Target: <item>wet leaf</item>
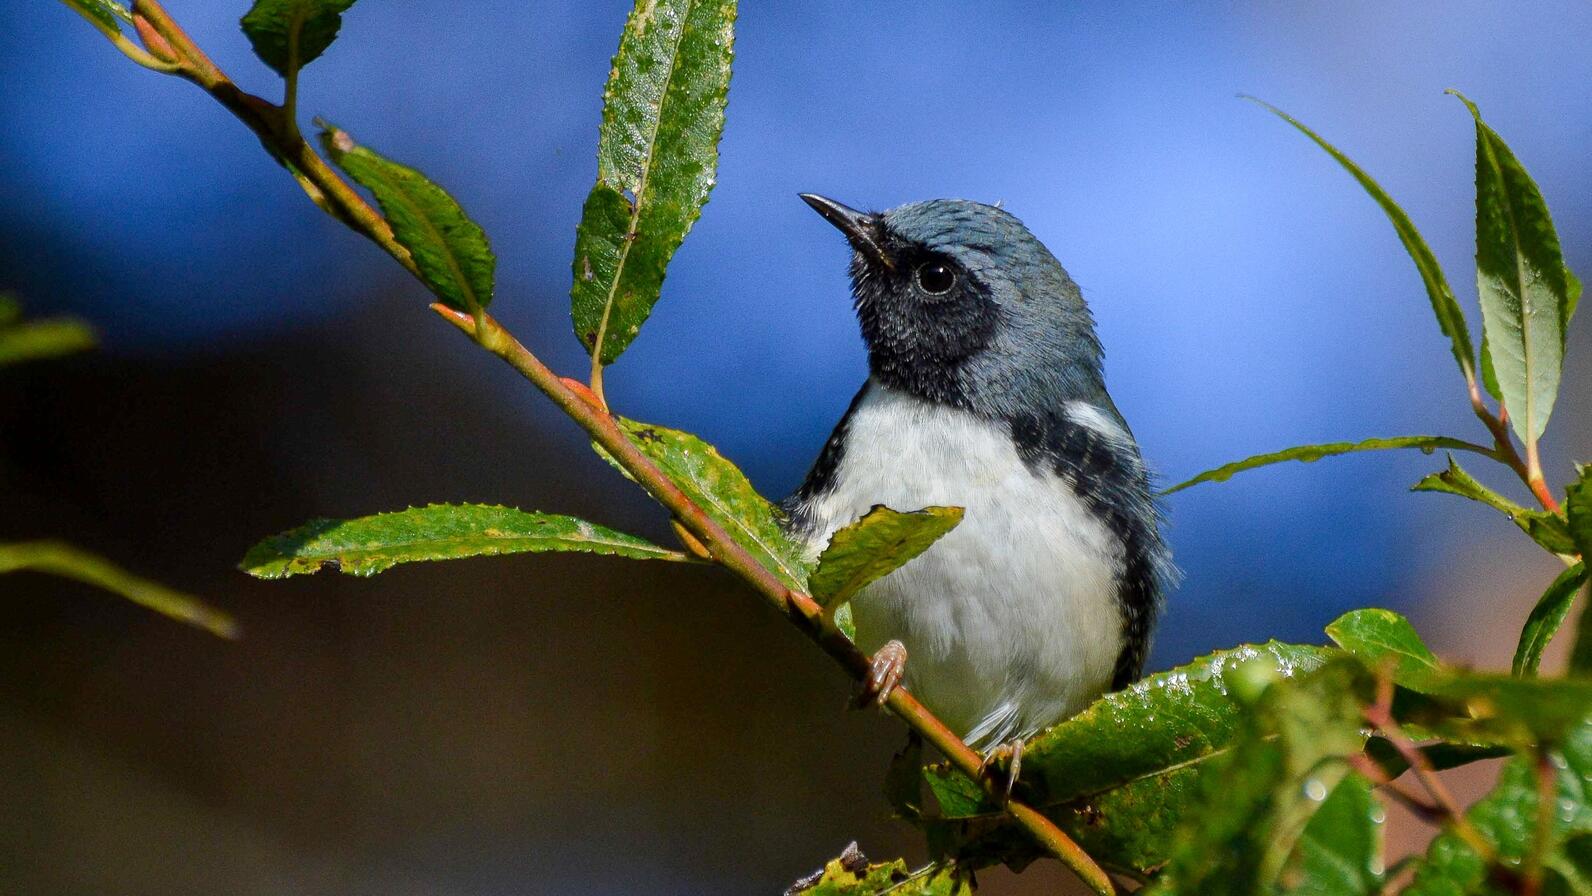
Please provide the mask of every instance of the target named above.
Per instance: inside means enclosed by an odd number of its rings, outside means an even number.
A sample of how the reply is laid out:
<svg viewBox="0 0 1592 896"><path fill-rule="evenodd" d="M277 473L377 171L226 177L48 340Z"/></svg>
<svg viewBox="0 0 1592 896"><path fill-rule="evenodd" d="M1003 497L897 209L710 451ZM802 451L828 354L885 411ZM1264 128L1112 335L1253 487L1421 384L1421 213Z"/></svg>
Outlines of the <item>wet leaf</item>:
<svg viewBox="0 0 1592 896"><path fill-rule="evenodd" d="M1475 104L1453 90L1472 114L1476 128L1476 183L1477 275L1486 344L1501 399L1510 412L1510 421L1523 443L1534 444L1545 429L1559 390L1567 324L1572 310L1571 285L1548 208L1533 180L1500 136L1485 124Z"/></svg>
<svg viewBox="0 0 1592 896"><path fill-rule="evenodd" d="M959 507L930 507L915 511L901 512L879 505L859 519L836 531L819 557L810 581L811 595L825 607L848 601L868 585L899 568L923 552L960 522L963 512Z"/></svg>
<svg viewBox="0 0 1592 896"><path fill-rule="evenodd" d="M1384 883L1383 832L1387 814L1373 793L1371 784L1362 777L1351 775L1341 781L1311 819L1299 840L1295 867L1285 872L1283 883L1288 896L1378 896Z"/></svg>
<svg viewBox="0 0 1592 896"><path fill-rule="evenodd" d="M1534 845L1539 817L1539 788L1532 761L1522 758L1505 765L1492 792L1466 810L1466 817L1508 870L1493 869L1463 838L1447 827L1432 841L1404 896L1452 896L1456 894L1503 896L1521 891L1508 883L1508 876L1517 874ZM1561 878L1578 873L1576 851L1592 831L1592 724L1581 724L1549 756L1556 783L1557 801L1548 814L1548 838L1544 852L1547 867L1560 869Z"/></svg>
<svg viewBox="0 0 1592 896"><path fill-rule="evenodd" d="M347 520L320 519L261 541L248 551L239 568L258 578L273 579L328 570L356 576L371 576L402 563L533 552L581 552L640 559L687 560L687 555L651 544L645 540L572 517L523 511L501 506L438 504Z"/></svg>
<svg viewBox="0 0 1592 896"><path fill-rule="evenodd" d="M808 573L800 547L787 537L780 523L779 510L757 492L745 475L712 446L691 433L621 418L619 424L628 439L666 474L672 482L727 531L732 538L790 588L806 591Z"/></svg>
<svg viewBox="0 0 1592 896"><path fill-rule="evenodd" d="M714 184L731 71L736 0L643 0L637 3L627 22L605 92L598 153L598 180L586 201L577 233L573 266L572 313L576 335L601 364L611 364L631 343L658 300L668 263L701 212Z"/></svg>
<svg viewBox="0 0 1592 896"><path fill-rule="evenodd" d="M343 14L356 0L255 0L253 6L243 17L240 23L256 54L277 73L284 76L317 58L336 40Z"/></svg>
<svg viewBox="0 0 1592 896"><path fill-rule="evenodd" d="M1238 472L1289 461L1312 462L1325 457L1365 451L1416 448L1428 453L1437 449L1465 450L1490 455L1490 450L1482 446L1449 437L1429 436L1409 436L1369 439L1359 442L1341 442L1299 446L1254 456L1203 472L1192 478L1164 490L1163 495L1174 493L1199 483L1225 481Z"/></svg>
<svg viewBox="0 0 1592 896"><path fill-rule="evenodd" d="M1301 849L1301 836L1349 774L1345 758L1360 751L1364 742L1362 708L1374 695L1374 681L1368 669L1352 658L1340 656L1294 681L1269 686L1227 753L1205 776L1198 799L1186 808L1166 866L1149 892L1160 894L1221 892L1227 894L1271 894L1282 883L1302 880L1309 871L1323 864L1331 850L1355 841L1323 821L1311 846Z"/></svg>
<svg viewBox="0 0 1592 896"><path fill-rule="evenodd" d="M454 198L415 169L390 160L365 147L357 145L349 134L323 121L322 144L335 163L374 195L398 242L409 251L426 286L449 307L473 313L488 306L493 297L496 260L483 229L470 219Z"/></svg>
<svg viewBox="0 0 1592 896"><path fill-rule="evenodd" d="M1238 677L1290 679L1318 667L1334 650L1274 642L1219 652L1174 669L1152 675L1119 692L1106 695L1078 715L1036 736L1025 749L1017 796L1052 818L1093 856L1114 866L1147 875L1166 861L1169 844L1183 814L1200 799L1202 776L1230 747L1244 720L1244 704L1233 696ZM941 819L923 821L937 850L984 862L1002 862L1024 853L1030 842L1006 823L980 785L945 765L926 768L925 777L939 805Z"/></svg>
<svg viewBox="0 0 1592 896"><path fill-rule="evenodd" d="M1428 475L1411 488L1415 491L1441 492L1459 495L1489 506L1503 514L1536 542L1550 552L1560 554L1577 552L1565 518L1557 514L1531 510L1520 506L1487 488L1459 466L1450 454L1448 470Z"/></svg>

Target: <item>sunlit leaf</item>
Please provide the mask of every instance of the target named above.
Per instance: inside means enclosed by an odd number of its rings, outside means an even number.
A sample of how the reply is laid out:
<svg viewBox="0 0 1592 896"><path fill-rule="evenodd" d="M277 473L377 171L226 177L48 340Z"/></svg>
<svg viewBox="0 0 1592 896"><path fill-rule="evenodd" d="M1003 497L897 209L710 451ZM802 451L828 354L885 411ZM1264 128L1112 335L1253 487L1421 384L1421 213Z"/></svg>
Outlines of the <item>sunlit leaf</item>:
<svg viewBox="0 0 1592 896"><path fill-rule="evenodd" d="M651 544L645 540L572 517L522 511L500 506L468 505L433 505L347 520L317 520L258 542L246 555L239 567L255 577L272 579L327 570L368 577L402 563L532 552L581 552L641 559L687 560L687 555Z"/></svg>
<svg viewBox="0 0 1592 896"><path fill-rule="evenodd" d="M604 94L604 112L599 136L598 179L587 200L577 232L573 269L572 312L576 336L602 364L612 363L627 348L657 302L668 262L700 214L714 184L731 71L735 0L640 0L629 16Z"/></svg>
<svg viewBox="0 0 1592 896"><path fill-rule="evenodd" d="M496 260L483 229L470 219L454 198L414 169L388 159L357 144L348 133L323 121L322 143L335 163L374 195L398 242L409 251L426 286L447 305L462 311L473 312L486 307L492 301Z"/></svg>
<svg viewBox="0 0 1592 896"><path fill-rule="evenodd" d="M1513 427L1523 442L1532 445L1543 434L1557 396L1565 345L1565 328L1572 309L1571 288L1555 229L1546 204L1533 180L1500 136L1484 123L1476 106L1455 91L1473 115L1476 127L1476 183L1477 275L1487 347L1503 403L1507 406Z"/></svg>
<svg viewBox="0 0 1592 896"><path fill-rule="evenodd" d="M786 537L776 508L758 493L742 472L710 445L691 433L621 418L620 425L628 439L669 477L692 501L708 513L739 544L790 588L805 591L808 573L800 547Z"/></svg>
<svg viewBox="0 0 1592 896"><path fill-rule="evenodd" d="M1274 643L1219 652L1174 669L1152 675L1119 692L1106 695L1078 715L1038 735L1026 747L1016 795L1030 805L1038 807L1100 861L1147 874L1163 864L1180 818L1201 799L1202 777L1229 748L1244 719L1244 705L1233 696L1236 669L1252 677L1260 671L1284 680L1315 670L1332 651L1325 648ZM921 821L940 850L982 863L1007 861L1030 847L1026 836L1012 828L980 784L942 764L925 769L925 777L944 817Z"/></svg>
<svg viewBox="0 0 1592 896"><path fill-rule="evenodd" d="M1458 465L1453 456L1449 455L1449 469L1428 475L1413 486L1412 490L1450 493L1462 496L1489 506L1501 513L1545 549L1556 554L1577 553L1565 518L1557 514L1527 509L1512 502L1483 485Z"/></svg>
<svg viewBox="0 0 1592 896"><path fill-rule="evenodd" d="M1274 452L1258 455L1203 472L1192 478L1164 490L1161 494L1170 494L1200 483L1225 481L1238 472L1289 461L1312 462L1325 457L1365 451L1416 448L1428 454L1438 449L1463 450L1490 455L1491 451L1485 447L1453 438L1434 436L1406 436L1408 437L1375 438L1357 442L1343 442L1298 446Z"/></svg>
<svg viewBox="0 0 1592 896"><path fill-rule="evenodd" d="M356 0L255 0L253 6L243 17L240 23L258 57L284 77L292 70L307 64L320 56L336 40L344 13Z"/></svg>
<svg viewBox="0 0 1592 896"><path fill-rule="evenodd" d="M821 871L796 883L786 891L785 896L907 896L971 896L974 888L952 868L930 868L914 874L901 859L883 863L870 863L853 842L839 857L829 861Z"/></svg>
<svg viewBox="0 0 1592 896"><path fill-rule="evenodd" d="M131 20L131 14L123 4L106 0L62 0L66 5L81 14L107 35L120 34L120 22Z"/></svg>
<svg viewBox="0 0 1592 896"><path fill-rule="evenodd" d="M819 557L810 580L811 595L825 607L848 601L869 584L897 569L923 552L960 522L963 509L956 507L931 507L909 512L901 512L882 506L876 506L859 519L836 531Z"/></svg>
<svg viewBox="0 0 1592 896"><path fill-rule="evenodd" d="M1440 329L1448 337L1453 355L1468 379L1472 376L1475 353L1471 343L1467 323L1435 256L1407 215L1376 182L1344 154L1313 131L1281 110L1259 100L1253 100L1285 120L1312 140L1349 172L1386 214L1419 272Z"/></svg>
<svg viewBox="0 0 1592 896"><path fill-rule="evenodd" d="M1532 675L1536 673L1544 651L1565 620L1577 594L1588 581L1586 563L1578 563L1559 575L1535 605L1522 629L1512 665L1515 675Z"/></svg>
<svg viewBox="0 0 1592 896"><path fill-rule="evenodd" d="M1382 609L1361 609L1344 614L1326 627L1326 633L1341 647L1358 657L1370 668L1379 668L1391 662L1394 681L1402 686L1420 691L1430 690L1443 678L1444 672L1435 654L1426 646L1407 619L1395 612Z"/></svg>
<svg viewBox="0 0 1592 896"><path fill-rule="evenodd" d="M238 637L238 627L229 615L206 605L199 599L135 575L104 558L70 545L52 541L0 543L0 574L28 570L76 580L115 594L172 619L192 625L223 637Z"/></svg>

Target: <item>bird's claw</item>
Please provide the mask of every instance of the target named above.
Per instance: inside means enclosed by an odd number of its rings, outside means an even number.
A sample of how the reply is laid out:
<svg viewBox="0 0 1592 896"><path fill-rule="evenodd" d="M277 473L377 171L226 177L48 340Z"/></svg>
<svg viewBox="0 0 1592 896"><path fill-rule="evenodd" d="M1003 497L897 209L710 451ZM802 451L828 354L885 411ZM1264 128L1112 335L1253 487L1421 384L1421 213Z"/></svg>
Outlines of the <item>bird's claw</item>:
<svg viewBox="0 0 1592 896"><path fill-rule="evenodd" d="M894 689L900 684L907 659L907 650L900 640L892 640L877 650L871 661L869 673L863 682L854 702L858 708L883 706Z"/></svg>
<svg viewBox="0 0 1592 896"><path fill-rule="evenodd" d="M1006 757L1006 773L1004 779L996 782L1001 789L1000 800L1002 805L1009 801L1020 774L1025 743L1023 739L1017 738L993 749L985 758L981 770L986 777L993 778L999 773L996 766L1001 758Z"/></svg>

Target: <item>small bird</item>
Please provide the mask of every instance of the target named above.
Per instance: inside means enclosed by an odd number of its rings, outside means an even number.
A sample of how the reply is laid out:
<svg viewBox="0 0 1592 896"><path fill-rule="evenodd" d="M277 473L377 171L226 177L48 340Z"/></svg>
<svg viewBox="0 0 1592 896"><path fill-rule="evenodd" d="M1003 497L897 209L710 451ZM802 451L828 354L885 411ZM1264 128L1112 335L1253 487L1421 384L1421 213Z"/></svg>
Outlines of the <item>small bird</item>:
<svg viewBox="0 0 1592 896"><path fill-rule="evenodd" d="M1140 675L1157 613L1174 573L1139 447L1104 387L1101 346L1081 291L1051 253L1015 216L995 206L950 198L912 203L881 213L864 213L819 195L800 197L846 236L853 250L850 271L855 309L867 349L870 374L799 488L782 503L790 534L816 556L835 531L880 504L903 512L938 504L964 507L962 523L920 555L863 590L851 601L858 645L874 657L871 697L881 700L899 681L971 746L986 754L1011 744L1013 778L1024 739L1078 712L1107 690L1124 687Z"/></svg>

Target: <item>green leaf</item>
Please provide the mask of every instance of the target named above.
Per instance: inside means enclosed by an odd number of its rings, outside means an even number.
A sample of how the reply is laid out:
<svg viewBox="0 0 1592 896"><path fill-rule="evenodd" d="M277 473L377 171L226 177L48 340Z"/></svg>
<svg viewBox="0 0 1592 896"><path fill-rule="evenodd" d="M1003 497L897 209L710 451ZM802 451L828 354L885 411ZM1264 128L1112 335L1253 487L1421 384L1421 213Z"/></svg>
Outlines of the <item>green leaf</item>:
<svg viewBox="0 0 1592 896"><path fill-rule="evenodd" d="M909 871L904 861L899 859L884 863L870 863L852 842L840 856L829 861L821 871L797 883L785 891L785 896L923 896L969 896L973 891L972 885L950 868L933 868L916 875Z"/></svg>
<svg viewBox="0 0 1592 896"><path fill-rule="evenodd" d="M1515 675L1535 675L1544 651L1566 618L1575 598L1588 579L1587 569L1584 561L1562 572L1549 587L1532 610L1521 632L1511 668Z"/></svg>
<svg viewBox="0 0 1592 896"><path fill-rule="evenodd" d="M1343 779L1321 805L1299 839L1297 865L1292 874L1296 879L1287 889L1288 896L1374 896L1381 893L1384 880L1383 835L1386 813L1374 795L1371 784L1362 777L1352 776Z"/></svg>
<svg viewBox="0 0 1592 896"><path fill-rule="evenodd" d="M628 19L605 91L598 154L598 179L586 202L577 234L573 264L572 311L576 335L600 364L613 363L633 340L658 300L668 262L698 217L714 184L731 71L736 0L639 0Z"/></svg>
<svg viewBox="0 0 1592 896"><path fill-rule="evenodd" d="M243 17L240 23L256 54L277 73L285 77L320 56L336 38L342 22L342 13L352 6L355 0L255 0L253 6Z"/></svg>
<svg viewBox="0 0 1592 896"><path fill-rule="evenodd" d="M65 4L82 15L107 35L116 35L121 33L120 22L131 20L131 14L122 4L105 0L62 0Z"/></svg>
<svg viewBox="0 0 1592 896"><path fill-rule="evenodd" d="M1347 170L1382 209L1393 225L1406 251L1416 265L1441 330L1450 340L1451 350L1467 380L1471 380L1475 354L1470 339L1467 323L1435 256L1407 215L1376 182L1344 154L1313 131L1278 108L1252 97L1253 101L1277 115L1311 139Z"/></svg>
<svg viewBox="0 0 1592 896"><path fill-rule="evenodd" d="M1592 552L1592 465L1577 466L1578 479L1570 484L1566 491L1566 511L1570 533L1576 545L1576 552L1585 557ZM1569 665L1571 673L1592 677L1592 613L1583 608L1577 627L1576 640L1572 649Z"/></svg>
<svg viewBox="0 0 1592 896"><path fill-rule="evenodd" d="M694 502L726 530L731 537L791 589L806 590L808 572L801 548L785 535L777 508L761 496L738 468L719 454L715 448L694 435L682 431L620 418L620 428L634 445L651 460Z"/></svg>
<svg viewBox="0 0 1592 896"><path fill-rule="evenodd" d="M1584 839L1592 830L1592 723L1580 726L1559 749L1550 753L1550 764L1555 770L1557 800L1547 813L1546 865L1565 877L1578 871L1574 850L1584 850ZM1467 810L1466 818L1499 858L1501 864L1516 874L1535 846L1539 819L1539 790L1532 762L1522 757L1505 765L1492 792ZM1483 894L1495 896L1521 892L1489 872L1488 862L1448 826L1432 841L1404 896L1452 896L1456 894Z"/></svg>
<svg viewBox="0 0 1592 896"><path fill-rule="evenodd" d="M28 570L73 579L118 595L155 612L226 638L238 637L238 627L230 616L206 605L199 599L135 575L104 558L67 544L51 541L0 543L0 574Z"/></svg>
<svg viewBox="0 0 1592 896"><path fill-rule="evenodd" d="M1476 123L1476 178L1477 278L1487 345L1501 395L1517 435L1529 446L1542 436L1557 396L1565 345L1565 328L1572 309L1571 291L1559 243L1547 206L1535 183L1500 136L1484 123L1476 106L1460 93L1449 91L1465 103Z"/></svg>
<svg viewBox="0 0 1592 896"><path fill-rule="evenodd" d="M878 504L858 520L836 531L819 558L810 580L811 595L822 605L827 607L848 601L868 585L899 568L920 554L959 523L964 513L960 507L930 507L910 512L900 512Z"/></svg>
<svg viewBox="0 0 1592 896"><path fill-rule="evenodd" d="M36 320L24 323L7 325L0 320L0 366L70 354L92 348L96 342L95 332L87 323L73 317L56 317Z"/></svg>
<svg viewBox="0 0 1592 896"><path fill-rule="evenodd" d="M1552 553L1563 554L1577 553L1565 518L1557 514L1528 509L1516 504L1484 486L1458 465L1453 456L1449 455L1449 469L1429 475L1413 485L1412 491L1428 491L1456 494L1484 504L1502 513L1537 543Z"/></svg>
<svg viewBox="0 0 1592 896"><path fill-rule="evenodd" d="M687 555L660 547L639 538L568 516L525 512L501 506L467 505L432 505L348 520L320 519L261 541L249 550L239 568L258 578L272 579L327 570L368 577L402 563L530 552L562 551L583 552L640 559L687 560Z"/></svg>
<svg viewBox="0 0 1592 896"><path fill-rule="evenodd" d="M1415 448L1427 453L1440 449L1462 450L1491 455L1490 449L1457 439L1435 436L1405 436L1407 437L1373 438L1358 442L1343 442L1298 446L1270 453L1258 455L1203 472L1193 478L1164 490L1163 495L1174 493L1199 483L1225 481L1238 472L1288 461L1313 462L1322 458L1363 451Z"/></svg>
<svg viewBox="0 0 1592 896"><path fill-rule="evenodd" d="M1268 688L1231 749L1203 781L1199 801L1186 810L1167 865L1150 892L1165 894L1219 892L1229 894L1270 894L1279 883L1301 876L1305 857L1298 848L1302 834L1332 792L1348 774L1347 757L1360 751L1364 742L1362 708L1373 696L1374 680L1360 662L1341 656L1295 682L1280 682Z"/></svg>
<svg viewBox="0 0 1592 896"><path fill-rule="evenodd" d="M1308 673L1334 652L1324 648L1273 642L1215 653L1180 667L1152 675L1123 690L1105 695L1081 713L1033 738L1026 746L1017 793L1028 804L1039 808L1100 861L1147 875L1166 862L1168 846L1182 816L1201 799L1201 782L1206 772L1228 751L1244 720L1244 705L1232 695L1241 677L1273 676L1284 680ZM944 764L926 768L925 778L940 807L940 819L922 822L938 849L979 863L1002 862L1021 855L1031 842L1010 824L977 783Z"/></svg>
<svg viewBox="0 0 1592 896"><path fill-rule="evenodd" d="M1370 668L1379 668L1385 661L1393 664L1393 680L1401 686L1424 692L1436 686L1444 674L1438 659L1424 643L1408 620L1398 613L1383 609L1361 609L1344 614L1326 627L1326 633L1340 647L1359 658Z"/></svg>
<svg viewBox="0 0 1592 896"><path fill-rule="evenodd" d="M493 297L496 260L483 229L470 219L452 196L414 169L392 161L356 143L347 132L321 121L323 146L336 164L373 194L392 227L395 239L411 254L424 283L446 305L472 314L487 307Z"/></svg>
<svg viewBox="0 0 1592 896"><path fill-rule="evenodd" d="M1592 719L1592 680L1575 678L1563 679L1522 678L1488 673L1452 672L1428 693L1433 705L1420 709L1424 716L1416 720L1450 742L1478 744L1508 744L1520 749L1530 749L1539 744L1559 744ZM1432 716L1434 708L1443 714Z"/></svg>

